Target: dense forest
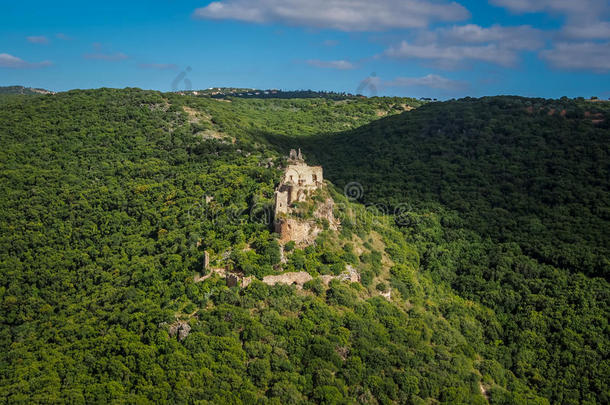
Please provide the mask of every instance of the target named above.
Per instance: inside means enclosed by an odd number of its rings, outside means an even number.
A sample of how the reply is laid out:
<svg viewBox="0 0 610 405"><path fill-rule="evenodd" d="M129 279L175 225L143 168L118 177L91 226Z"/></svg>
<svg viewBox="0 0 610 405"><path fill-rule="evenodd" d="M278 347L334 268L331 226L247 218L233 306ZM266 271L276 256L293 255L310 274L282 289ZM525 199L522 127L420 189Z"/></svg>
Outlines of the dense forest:
<svg viewBox="0 0 610 405"><path fill-rule="evenodd" d="M610 278L610 232L610 155L608 147L610 122L610 103L575 102L568 100L525 99L516 97L495 97L429 104L411 113L382 120L333 137L317 137L310 150L339 185L352 181L359 181L364 186L363 201L390 204L435 202L459 213L467 227L500 242L517 242L528 255L541 262L561 268L577 270L591 276Z"/></svg>
<svg viewBox="0 0 610 405"><path fill-rule="evenodd" d="M428 238L417 232L406 231L407 240L418 245L422 260L421 269L437 281L449 285L461 296L478 302L494 310L503 327L504 365L528 380L530 385L555 402L567 403L572 398L584 401L586 393L599 389L595 381L608 380L608 280L610 276L610 103L579 100L549 100L512 97L492 97L429 104L411 112L381 120L347 132L290 141L305 145L314 159L325 166L327 175L340 187L355 181L362 186L358 197L362 202L387 212L405 210L412 214L437 215L442 225L440 233ZM607 388L599 391L602 404L608 400ZM274 143L281 145L287 139L271 137ZM407 217L406 224L419 226Z"/></svg>
<svg viewBox="0 0 610 405"><path fill-rule="evenodd" d="M0 399L7 403L165 403L486 404L606 403L610 402L608 244L608 110L605 104L580 101L495 98L424 104L405 98L217 99L130 89L103 89L43 95L0 95ZM284 156L291 147L302 147L309 162L322 163L342 229L322 231L315 244L304 248L286 245L284 262L268 216ZM197 284L194 277L203 272L204 250L216 265L228 263L255 277L287 271L306 271L315 277L304 289L255 281L246 288L230 287L217 276ZM318 276L337 273L349 264L361 273L361 283L333 281L326 287ZM189 324L188 336L174 336L172 328L178 321ZM363 187L355 199L344 186L356 182ZM390 301L379 294L392 289Z"/></svg>

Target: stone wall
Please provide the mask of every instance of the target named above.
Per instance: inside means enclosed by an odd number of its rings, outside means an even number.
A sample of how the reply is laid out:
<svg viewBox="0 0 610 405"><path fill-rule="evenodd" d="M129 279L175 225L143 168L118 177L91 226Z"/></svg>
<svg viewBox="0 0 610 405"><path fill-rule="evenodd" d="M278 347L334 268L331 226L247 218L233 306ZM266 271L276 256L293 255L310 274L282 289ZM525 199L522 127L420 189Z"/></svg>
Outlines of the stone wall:
<svg viewBox="0 0 610 405"><path fill-rule="evenodd" d="M313 278L309 273L305 272L291 272L278 275L273 275L265 276L262 281L266 284L271 285L280 284L295 285L298 287L302 288L305 283L313 279Z"/></svg>
<svg viewBox="0 0 610 405"><path fill-rule="evenodd" d="M289 218L279 220L275 224L275 232L280 235L280 243L286 243L293 240L297 245L303 245L312 243L315 239L322 229L316 225L314 221L308 221L298 220Z"/></svg>
<svg viewBox="0 0 610 405"><path fill-rule="evenodd" d="M323 171L321 166L309 166L303 162L298 164L292 164L287 166L284 177L284 183L291 183L300 187L310 187L317 188L323 184Z"/></svg>
<svg viewBox="0 0 610 405"><path fill-rule="evenodd" d="M277 190L275 193L275 213L276 217L280 214L285 214L288 212L289 200L289 195L288 191Z"/></svg>

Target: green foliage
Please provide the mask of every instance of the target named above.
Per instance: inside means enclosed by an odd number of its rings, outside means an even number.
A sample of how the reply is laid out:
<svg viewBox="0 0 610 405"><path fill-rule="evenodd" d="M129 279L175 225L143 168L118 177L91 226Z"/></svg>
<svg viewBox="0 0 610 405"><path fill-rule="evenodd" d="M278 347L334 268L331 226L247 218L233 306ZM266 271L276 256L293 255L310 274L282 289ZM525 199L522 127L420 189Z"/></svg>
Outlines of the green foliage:
<svg viewBox="0 0 610 405"><path fill-rule="evenodd" d="M378 283L375 288L379 291L381 292L385 292L387 291L387 287L385 283L381 282L382 283Z"/></svg>
<svg viewBox="0 0 610 405"><path fill-rule="evenodd" d="M340 187L357 180L365 190L363 202L388 205L391 213L399 213L400 225L416 226L419 219L404 204L419 208L438 204L459 212L461 224L498 242L512 241L518 243L526 254L543 263L593 276L608 278L610 274L610 240L608 207L610 203L610 154L607 135L610 122L610 104L508 97L491 97L429 104L410 112L376 121L369 125L331 136L326 135L306 138L300 143L316 162L324 165L325 175ZM276 137L275 142L282 145L288 141Z"/></svg>
<svg viewBox="0 0 610 405"><path fill-rule="evenodd" d="M325 289L322 280L318 277L315 278L305 283L303 287L308 290L313 291L316 295L320 295L324 293Z"/></svg>
<svg viewBox="0 0 610 405"><path fill-rule="evenodd" d="M514 138L519 131L529 133L550 119L547 112L487 122L507 108L505 99L432 104L405 115L388 118L347 135L351 140L340 145L331 133L367 124L378 118L378 111L396 114L409 99L238 99L227 101L129 89L104 89L43 96L0 96L0 402L13 403L400 403L485 403L478 384L484 383L490 403L603 403L608 401L607 282L569 271L572 258L586 274L600 274L599 259L607 253L604 216L607 144L599 143L601 124L568 121L585 118L582 105L567 101L565 122L550 125L560 138L542 131L536 139ZM340 236L324 230L314 245L303 249L286 244L284 270L337 275L349 265L359 269L364 286L383 284L392 290L392 303L359 285L332 280L327 288L317 276L300 290L284 285L269 286L255 279L247 288L228 288L218 275L196 284L193 277L202 272L204 249L211 254L213 266L228 266L259 278L277 272L281 251L270 225L269 209L279 177L279 153L271 146L302 144L306 153L324 164L325 174L340 185L356 179L363 183L367 202L387 197L393 206L409 195L418 207L399 220L400 231L379 215L349 202L331 188L338 216L343 219ZM488 168L500 152L482 158L497 143L510 146L512 189ZM523 196L519 174L526 161L537 175L529 201L542 205L531 214L521 206L508 207ZM192 329L182 341L168 333L178 318ZM541 147L545 169L535 166L533 153L518 148ZM523 224L522 215L530 215L529 227L505 226L511 214ZM567 169L551 165L551 151L566 157ZM547 169L566 176L565 182L549 181ZM567 130L573 131L573 141L563 139ZM549 209L557 194L563 202ZM323 140L303 136L325 133ZM591 167L575 165L577 157ZM510 123L516 131L502 131Z"/></svg>
<svg viewBox="0 0 610 405"><path fill-rule="evenodd" d="M380 120L353 130L307 138L300 144L318 164L324 165L325 177L341 187L356 180L363 186L363 202L387 207L408 242L417 246L416 256L395 240L388 241L386 251L394 260L421 261L421 267L437 284L451 287L458 295L491 309L493 314L485 318L494 325L481 332L488 345L477 350L512 373L489 372L488 377L497 384L529 387L553 403L606 403L609 391L610 371L607 330L610 313L608 303L610 268L610 215L610 151L608 140L610 105L582 100L548 100L513 97L490 97L428 104L410 112ZM391 286L404 298L417 297L421 288L413 269L401 264L392 268ZM537 402L501 389L493 389L489 398L496 403ZM454 401L466 401L459 390L442 394ZM271 138L271 142L281 148L291 140ZM363 283L370 283L369 273L362 272ZM368 264L372 260L363 255L362 262Z"/></svg>

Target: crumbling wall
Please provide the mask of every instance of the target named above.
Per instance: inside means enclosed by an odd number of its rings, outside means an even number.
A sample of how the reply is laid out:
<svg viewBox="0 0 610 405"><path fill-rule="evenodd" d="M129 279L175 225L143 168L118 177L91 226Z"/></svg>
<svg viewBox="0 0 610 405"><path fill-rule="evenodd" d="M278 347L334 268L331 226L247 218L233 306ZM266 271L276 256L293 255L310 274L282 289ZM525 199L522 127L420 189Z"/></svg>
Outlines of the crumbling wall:
<svg viewBox="0 0 610 405"><path fill-rule="evenodd" d="M313 243L318 234L321 232L321 228L316 225L314 221L303 221L290 218L286 218L278 221L275 224L275 232L280 235L280 243L286 243L293 240L297 245L305 245Z"/></svg>
<svg viewBox="0 0 610 405"><path fill-rule="evenodd" d="M305 283L313 279L313 278L309 273L305 272L291 272L278 275L271 275L263 277L263 283L270 285L280 284L295 285L301 289Z"/></svg>
<svg viewBox="0 0 610 405"><path fill-rule="evenodd" d="M228 287L232 287L240 285L240 278L237 274L231 273L230 273L226 275L226 284Z"/></svg>
<svg viewBox="0 0 610 405"><path fill-rule="evenodd" d="M277 219L278 214L285 214L288 212L289 200L289 193L286 191L281 191L279 190L275 192L275 214Z"/></svg>
<svg viewBox="0 0 610 405"><path fill-rule="evenodd" d="M303 162L299 164L293 164L287 166L283 180L284 183L291 183L300 187L318 187L323 184L323 170L321 166L309 166Z"/></svg>

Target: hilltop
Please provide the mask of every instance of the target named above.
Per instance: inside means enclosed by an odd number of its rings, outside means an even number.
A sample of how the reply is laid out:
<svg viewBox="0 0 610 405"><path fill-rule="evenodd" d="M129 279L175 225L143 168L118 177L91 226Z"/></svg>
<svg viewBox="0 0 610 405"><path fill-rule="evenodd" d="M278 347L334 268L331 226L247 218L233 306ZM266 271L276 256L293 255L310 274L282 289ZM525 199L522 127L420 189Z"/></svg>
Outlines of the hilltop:
<svg viewBox="0 0 610 405"><path fill-rule="evenodd" d="M247 88L216 87L202 90L181 90L176 92L176 94L203 97L209 97L217 99L237 98L254 99L305 99L318 98L338 101L345 100L357 100L367 98L359 94L354 94L343 92L304 90L255 89ZM430 99L420 100L409 98L410 104L422 105L426 100L430 102Z"/></svg>
<svg viewBox="0 0 610 405"><path fill-rule="evenodd" d="M55 94L54 92L47 90L39 88L35 88L20 86L0 86L0 94L20 94L24 95L47 94Z"/></svg>

